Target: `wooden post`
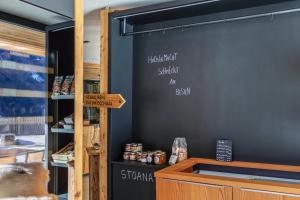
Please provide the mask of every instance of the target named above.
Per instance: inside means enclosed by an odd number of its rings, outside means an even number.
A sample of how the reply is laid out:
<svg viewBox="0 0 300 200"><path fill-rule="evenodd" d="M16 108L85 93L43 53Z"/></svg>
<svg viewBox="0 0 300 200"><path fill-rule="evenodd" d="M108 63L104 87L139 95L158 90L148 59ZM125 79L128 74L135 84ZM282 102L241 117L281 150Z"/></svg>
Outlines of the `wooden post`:
<svg viewBox="0 0 300 200"><path fill-rule="evenodd" d="M70 161L72 162L68 162L68 200L74 200L75 195L74 194L74 171L75 173L74 168L74 161Z"/></svg>
<svg viewBox="0 0 300 200"><path fill-rule="evenodd" d="M90 174L89 179L89 199L92 200L100 200L100 195L99 174L99 170L98 166L100 165L100 159L99 154L100 156L100 150L93 147L89 147L91 148L87 148L87 150L89 157L89 170Z"/></svg>
<svg viewBox="0 0 300 200"><path fill-rule="evenodd" d="M100 165L99 169L100 197L101 200L107 200L108 186L107 187L108 179L108 174L107 176L108 171L107 167L108 163L108 151L107 153L108 147L108 112L107 108L100 108ZM108 19L109 9L105 9L100 11L100 68L100 94L108 94Z"/></svg>
<svg viewBox="0 0 300 200"><path fill-rule="evenodd" d="M74 200L83 200L83 148L84 150L83 143L83 54L83 38L84 32L83 28L84 22L84 0L74 0L75 36L75 73L74 71L75 79L75 89L74 112L74 119L75 129L74 140L75 148L74 146L75 151L74 178L74 191L75 195Z"/></svg>

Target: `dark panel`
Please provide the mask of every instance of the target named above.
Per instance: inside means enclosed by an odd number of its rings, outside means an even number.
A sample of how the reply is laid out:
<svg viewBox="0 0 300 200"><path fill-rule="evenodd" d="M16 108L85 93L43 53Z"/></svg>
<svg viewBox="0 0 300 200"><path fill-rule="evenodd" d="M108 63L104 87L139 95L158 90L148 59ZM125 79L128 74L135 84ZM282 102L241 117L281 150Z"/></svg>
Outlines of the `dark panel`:
<svg viewBox="0 0 300 200"><path fill-rule="evenodd" d="M47 27L47 64L55 69L55 75L62 76L70 75L74 75L74 31L73 22L68 22ZM53 116L54 122L48 124L48 149L50 154L48 156L48 161L50 164L51 158L51 154L56 152L65 146L69 143L74 141L74 134L62 134L52 133L50 128L56 123L60 120L74 112L74 100L60 100L56 101L49 98L48 105L48 114ZM62 194L67 193L68 181L68 173L67 168L52 167L48 164L49 169L51 177L48 186L50 192L57 194ZM54 77L53 75L49 77L49 91L52 92L52 86Z"/></svg>
<svg viewBox="0 0 300 200"><path fill-rule="evenodd" d="M132 37L122 38L119 37L118 31L112 32L111 42L110 44L112 49L116 49L110 54L110 85L110 93L122 94L122 95L126 100L126 104L120 109L115 109L111 110L110 125L111 139L110 137L111 157L112 160L119 160L121 157L122 150L120 147L124 145L126 142L130 142L132 134L132 128L131 130L132 123L131 119L132 111L132 65L133 65L131 57L132 57ZM119 25L116 20L111 25L113 30L119 30Z"/></svg>
<svg viewBox="0 0 300 200"><path fill-rule="evenodd" d="M183 18L204 15L214 13L247 8L277 3L284 2L291 2L297 0L242 0L219 0L214 1L208 0L180 0L176 1L172 1L160 4L137 8L116 13L114 17L120 17L127 16L127 22L135 25L151 23L156 22Z"/></svg>
<svg viewBox="0 0 300 200"><path fill-rule="evenodd" d="M165 165L161 166L151 165L147 165L134 162L113 162L112 166L113 176L112 181L113 179L112 191L113 189L113 195L112 200L140 200L144 199L151 200L156 200L155 194L156 196L155 187L155 181L154 172L163 168Z"/></svg>
<svg viewBox="0 0 300 200"><path fill-rule="evenodd" d="M300 149L298 142L300 138L299 133L300 129L299 120L300 85L299 57L300 49L299 30L300 13L294 13L268 18L263 18L198 27L190 29L168 31L164 33L158 33L136 36L134 40L134 81L133 120L134 126L133 130L135 140L145 142L147 148L170 150L174 137L186 137L188 143L190 156L215 158L215 142L217 138L233 139L234 160L240 160L289 164L300 164L298 153ZM177 53L176 61L148 64L148 56L162 55L169 53ZM179 67L179 72L171 75L157 75L163 67L170 67ZM185 96L176 96L176 88L190 88L191 95ZM170 85L171 79L176 80L176 85Z"/></svg>
<svg viewBox="0 0 300 200"><path fill-rule="evenodd" d="M110 78L109 82L110 84L109 93L118 93L123 95L126 100L126 104L120 109L114 109L110 111L109 122L109 148L108 150L110 158L108 164L108 170L110 170L110 162L119 160L123 157L121 155L123 150L122 148L125 143L131 142L132 136L132 77L133 73L132 70L133 66L132 59L132 37L121 38L119 32L119 24L117 20L110 20L110 38L109 45L111 50L109 53L109 67ZM111 181L111 177L112 173L109 171L109 183Z"/></svg>

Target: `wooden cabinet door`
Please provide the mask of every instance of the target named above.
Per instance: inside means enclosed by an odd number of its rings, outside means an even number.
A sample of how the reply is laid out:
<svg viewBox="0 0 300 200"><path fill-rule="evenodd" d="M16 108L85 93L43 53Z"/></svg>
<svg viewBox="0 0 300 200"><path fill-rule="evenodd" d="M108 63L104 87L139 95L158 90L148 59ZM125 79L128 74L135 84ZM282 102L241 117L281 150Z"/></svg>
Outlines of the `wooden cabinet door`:
<svg viewBox="0 0 300 200"><path fill-rule="evenodd" d="M281 193L265 191L256 190L248 189L235 189L234 192L234 196L233 200L300 200L300 195L289 194L285 193Z"/></svg>
<svg viewBox="0 0 300 200"><path fill-rule="evenodd" d="M191 182L180 181L165 179L160 179L157 183L157 200L232 200L232 189L231 187L227 187L215 185L203 184Z"/></svg>

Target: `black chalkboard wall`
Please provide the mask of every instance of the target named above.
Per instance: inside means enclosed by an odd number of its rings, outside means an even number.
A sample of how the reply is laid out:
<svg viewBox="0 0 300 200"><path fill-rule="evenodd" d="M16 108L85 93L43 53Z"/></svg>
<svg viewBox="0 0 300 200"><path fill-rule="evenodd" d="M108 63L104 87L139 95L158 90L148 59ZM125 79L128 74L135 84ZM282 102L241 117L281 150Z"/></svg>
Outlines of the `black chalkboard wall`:
<svg viewBox="0 0 300 200"><path fill-rule="evenodd" d="M186 137L189 148L189 155L195 157L215 157L215 147L217 138L233 140L233 151L235 160L241 160L293 164L300 164L300 122L300 13L293 13L278 16L261 18L196 27L188 29L180 29L134 36L133 43L133 99L132 103L133 111L133 138L137 141L144 142L149 148L170 150L174 137ZM143 29L150 28L154 25L143 25Z"/></svg>

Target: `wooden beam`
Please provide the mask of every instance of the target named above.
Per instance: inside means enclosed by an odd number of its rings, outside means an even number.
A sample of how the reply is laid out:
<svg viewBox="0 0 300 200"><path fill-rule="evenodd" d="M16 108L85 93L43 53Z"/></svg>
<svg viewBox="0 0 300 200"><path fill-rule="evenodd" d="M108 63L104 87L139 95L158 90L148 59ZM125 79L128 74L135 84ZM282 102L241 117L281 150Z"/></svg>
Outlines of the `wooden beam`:
<svg viewBox="0 0 300 200"><path fill-rule="evenodd" d="M84 146L83 141L83 54L83 44L84 28L83 30L84 22L84 0L74 0L75 32L75 90L74 111L75 133L74 138L75 150L74 181L75 189L74 200L82 200L83 198L83 150Z"/></svg>
<svg viewBox="0 0 300 200"><path fill-rule="evenodd" d="M99 169L100 197L101 200L107 200L108 186L108 168L107 170L108 162L108 124L108 112L107 108L100 108L100 165ZM108 94L108 31L108 19L109 9L105 9L100 11L100 94Z"/></svg>
<svg viewBox="0 0 300 200"><path fill-rule="evenodd" d="M99 81L100 79L100 66L99 64L89 63L84 63L84 80L92 80Z"/></svg>
<svg viewBox="0 0 300 200"><path fill-rule="evenodd" d="M36 31L31 29L4 22L0 22L0 48L18 52L23 53L41 56L45 56L45 33L43 32Z"/></svg>
<svg viewBox="0 0 300 200"><path fill-rule="evenodd" d="M100 151L96 149L93 147L89 148L87 148L87 151L89 155L89 169L90 173L89 184L89 200L99 200L100 195L99 192L99 167L98 169L100 156Z"/></svg>

